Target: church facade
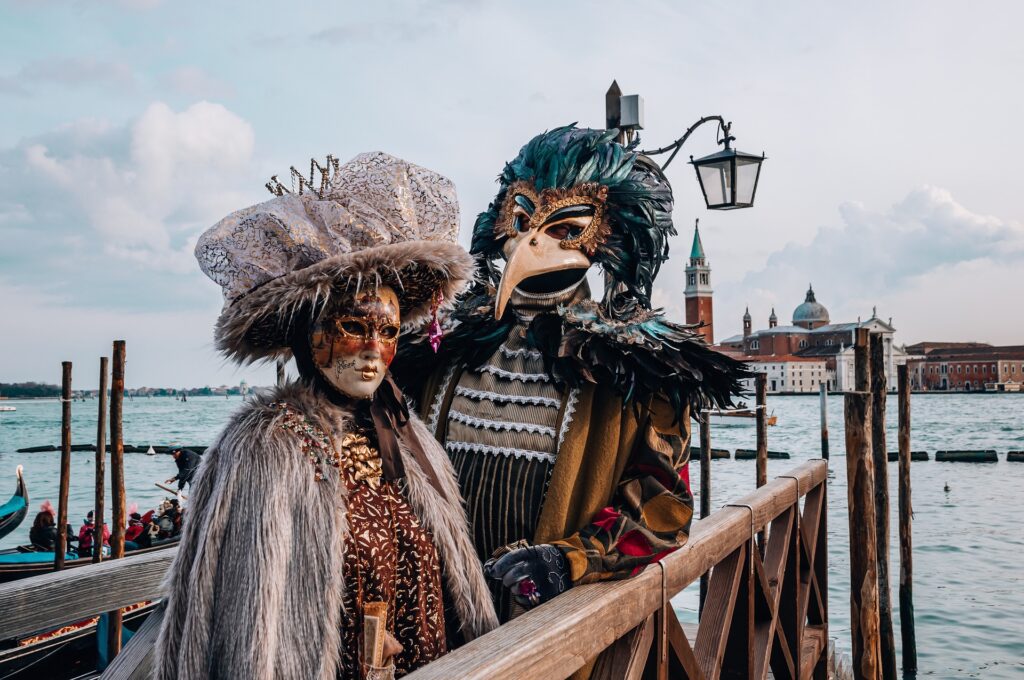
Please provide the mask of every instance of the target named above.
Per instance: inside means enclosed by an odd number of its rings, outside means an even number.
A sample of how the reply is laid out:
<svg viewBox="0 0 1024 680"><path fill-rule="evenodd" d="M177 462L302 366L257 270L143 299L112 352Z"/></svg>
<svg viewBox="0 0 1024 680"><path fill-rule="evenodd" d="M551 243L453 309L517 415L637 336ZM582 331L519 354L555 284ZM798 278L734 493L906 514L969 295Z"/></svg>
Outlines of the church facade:
<svg viewBox="0 0 1024 680"><path fill-rule="evenodd" d="M809 286L804 299L793 311L790 324L779 326L775 308L771 310L766 328L755 330L748 307L743 317L743 333L722 340L716 347L721 351L748 362L757 371L766 373L768 377L768 391L774 393L817 392L823 382L829 391L849 391L854 389L854 344L857 329L864 328L882 336L887 384L890 390L895 390L896 367L907 362L907 352L895 344L892 319L882 320L874 309L870 318L862 321L833 323L826 307L817 300L813 286ZM690 256L685 271L685 314L687 323L699 326L699 331L709 344L714 344L713 290L711 284L711 268L700 237L699 224L695 226Z"/></svg>

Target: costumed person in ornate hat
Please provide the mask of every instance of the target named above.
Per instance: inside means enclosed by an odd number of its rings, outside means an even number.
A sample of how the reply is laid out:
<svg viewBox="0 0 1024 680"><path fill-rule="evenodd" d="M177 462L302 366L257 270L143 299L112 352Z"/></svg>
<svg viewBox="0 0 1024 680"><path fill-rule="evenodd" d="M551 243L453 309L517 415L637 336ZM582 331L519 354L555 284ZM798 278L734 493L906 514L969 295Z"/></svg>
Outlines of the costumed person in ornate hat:
<svg viewBox="0 0 1024 680"><path fill-rule="evenodd" d="M451 315L451 328L441 349L442 367L423 382L413 370L429 350L424 343L404 345L393 370L400 384L421 397L422 416L448 452L458 475L479 557L486 561L501 619L509 618L513 601L529 609L578 584L630 576L686 542L694 506L688 477L690 409L730 403L746 370L739 363L709 348L692 328L672 323L651 308L652 283L668 253L673 199L670 184L656 164L616 141L617 130L601 131L566 126L534 137L503 170L496 199L476 220L471 249L485 275ZM595 264L605 272L604 297L592 301L585 274Z"/></svg>
<svg viewBox="0 0 1024 680"><path fill-rule="evenodd" d="M349 679L399 677L498 625L487 586L473 547L452 466L442 449L408 406L387 372L403 325L425 322L445 300L454 300L474 271L471 257L455 243L459 212L453 184L438 174L383 153L367 153L341 166L330 156L318 188L301 183L299 194L279 189L279 197L228 216L200 237L195 253L204 272L223 287L226 303L215 330L217 349L238 363L295 358L300 379L248 400L205 454L192 493L180 548L168 578L166 608L156 652L156 678Z"/></svg>

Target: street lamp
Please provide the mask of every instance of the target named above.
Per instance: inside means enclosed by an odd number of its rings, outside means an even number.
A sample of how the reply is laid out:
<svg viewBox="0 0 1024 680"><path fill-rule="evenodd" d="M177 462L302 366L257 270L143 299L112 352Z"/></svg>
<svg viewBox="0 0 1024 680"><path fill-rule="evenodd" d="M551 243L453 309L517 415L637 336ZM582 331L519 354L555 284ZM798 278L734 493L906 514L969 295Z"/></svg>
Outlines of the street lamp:
<svg viewBox="0 0 1024 680"><path fill-rule="evenodd" d="M731 143L736 140L731 134L731 122L726 122L722 116L707 116L700 119L688 128L681 137L669 145L658 149L640 151L642 155L653 156L672 152L661 168L663 172L676 156L680 149L697 128L709 122L718 122L718 143L725 146L722 151L697 159L691 158L690 162L695 168L707 208L715 210L729 210L753 206L762 164L766 157L742 152L732 148ZM606 116L608 128L618 127L623 133L621 141L625 143L632 141L635 130L642 129L643 101L637 95L622 96L618 84L614 82L606 95Z"/></svg>
<svg viewBox="0 0 1024 680"><path fill-rule="evenodd" d="M726 133L724 141L725 149L719 152L694 160L692 156L690 162L695 168L708 209L725 210L752 207L760 173L761 164L767 157L763 154L759 156L731 149L730 142L733 138Z"/></svg>

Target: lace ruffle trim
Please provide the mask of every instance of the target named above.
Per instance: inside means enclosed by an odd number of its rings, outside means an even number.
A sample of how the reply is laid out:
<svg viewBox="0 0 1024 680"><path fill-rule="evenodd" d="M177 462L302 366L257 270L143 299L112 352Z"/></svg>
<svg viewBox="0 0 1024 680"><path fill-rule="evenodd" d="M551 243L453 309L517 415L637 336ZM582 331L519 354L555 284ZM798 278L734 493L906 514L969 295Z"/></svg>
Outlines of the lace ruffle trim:
<svg viewBox="0 0 1024 680"><path fill-rule="evenodd" d="M549 436L553 438L557 435L554 428L536 424L499 421L475 417L452 409L449 413L449 419L472 427L500 431L525 432Z"/></svg>
<svg viewBox="0 0 1024 680"><path fill-rule="evenodd" d="M560 399L539 396L525 395L527 396L504 394L481 390L477 390L460 386L455 391L456 395L465 397L476 400L485 400L500 403L510 403L514 404L542 406L556 408L560 407Z"/></svg>
<svg viewBox="0 0 1024 680"><path fill-rule="evenodd" d="M454 376L457 366L456 364L452 364L449 368L436 394L429 414L428 425L430 431L436 433L442 405L450 383Z"/></svg>
<svg viewBox="0 0 1024 680"><path fill-rule="evenodd" d="M487 364L477 369L481 372L486 372L501 378L523 382L550 382L550 377L545 373L520 373L505 370L489 364Z"/></svg>
<svg viewBox="0 0 1024 680"><path fill-rule="evenodd" d="M567 431L573 419L578 400L579 392L578 388L572 388L569 392L563 417L559 429L557 446L560 450Z"/></svg>
<svg viewBox="0 0 1024 680"><path fill-rule="evenodd" d="M545 452L507 447L492 446L483 444L457 441L449 441L446 445L446 449L451 452L462 453L468 452L519 458L524 458L554 463L556 458L554 455Z"/></svg>
<svg viewBox="0 0 1024 680"><path fill-rule="evenodd" d="M524 358L538 360L542 360L543 356L539 351L533 350L527 348L511 349L503 345L500 348L501 354L507 358L513 359L518 358Z"/></svg>

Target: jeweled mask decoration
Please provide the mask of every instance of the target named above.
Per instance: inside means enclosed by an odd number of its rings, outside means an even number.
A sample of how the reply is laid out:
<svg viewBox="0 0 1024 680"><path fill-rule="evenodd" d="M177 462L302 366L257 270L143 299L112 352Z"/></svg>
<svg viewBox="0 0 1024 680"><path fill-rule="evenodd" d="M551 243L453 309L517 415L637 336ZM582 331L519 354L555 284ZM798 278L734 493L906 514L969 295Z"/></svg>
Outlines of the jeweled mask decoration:
<svg viewBox="0 0 1024 680"><path fill-rule="evenodd" d="M309 341L314 364L323 377L336 389L347 396L358 399L370 399L384 380L388 368L395 356L400 328L399 300L394 290L386 285L358 293L352 299L322 314L311 327Z"/></svg>
<svg viewBox="0 0 1024 680"><path fill-rule="evenodd" d="M548 131L530 140L506 166L499 179L500 189L488 209L477 217L471 247L497 291L495 313L500 317L514 288L524 289L532 283L549 286L532 292L553 292L571 276L553 276L557 272L577 272L577 281L592 264L599 264L606 274L604 305L611 311L628 300L649 308L653 279L668 255L668 236L675 234L671 218L673 200L669 183L657 165L616 141L618 130L579 129L572 125ZM501 257L508 261L503 270L496 264Z"/></svg>

